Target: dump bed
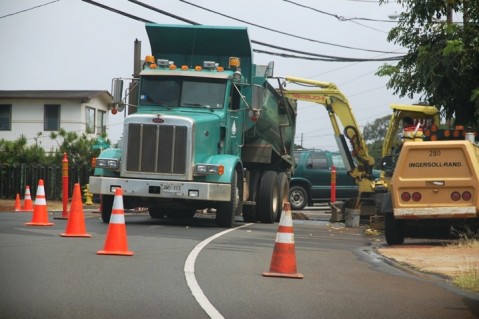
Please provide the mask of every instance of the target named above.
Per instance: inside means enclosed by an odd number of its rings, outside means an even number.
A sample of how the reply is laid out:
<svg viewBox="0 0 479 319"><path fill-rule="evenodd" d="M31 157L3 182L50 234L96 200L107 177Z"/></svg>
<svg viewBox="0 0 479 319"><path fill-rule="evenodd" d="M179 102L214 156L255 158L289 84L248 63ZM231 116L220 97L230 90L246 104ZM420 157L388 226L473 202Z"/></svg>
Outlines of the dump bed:
<svg viewBox="0 0 479 319"><path fill-rule="evenodd" d="M471 218L478 217L479 207L479 147L468 141L437 141L433 142L405 142L397 162L392 181L392 199L394 203L394 215L396 219L420 219L443 218Z"/></svg>

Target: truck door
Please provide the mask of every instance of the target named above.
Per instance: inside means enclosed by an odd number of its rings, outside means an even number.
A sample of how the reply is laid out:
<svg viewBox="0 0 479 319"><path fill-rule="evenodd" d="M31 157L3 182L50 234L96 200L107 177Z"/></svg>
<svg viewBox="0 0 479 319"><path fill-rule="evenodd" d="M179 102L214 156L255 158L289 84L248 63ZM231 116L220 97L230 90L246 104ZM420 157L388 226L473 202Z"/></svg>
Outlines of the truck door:
<svg viewBox="0 0 479 319"><path fill-rule="evenodd" d="M230 148L230 154L237 155L239 156L241 153L241 148L243 144L244 109L242 101L239 90L241 90L240 86L235 87L233 84L230 88L230 92L228 100L228 113L226 135L228 137Z"/></svg>

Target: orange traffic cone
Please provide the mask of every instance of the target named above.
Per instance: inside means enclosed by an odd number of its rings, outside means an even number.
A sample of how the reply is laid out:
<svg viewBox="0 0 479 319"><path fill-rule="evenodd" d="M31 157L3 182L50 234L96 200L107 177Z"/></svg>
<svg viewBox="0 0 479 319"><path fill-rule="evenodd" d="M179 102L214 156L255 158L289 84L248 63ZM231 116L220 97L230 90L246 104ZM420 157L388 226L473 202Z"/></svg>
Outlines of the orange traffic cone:
<svg viewBox="0 0 479 319"><path fill-rule="evenodd" d="M24 205L22 210L25 211L33 211L33 205L29 186L27 185L26 187L24 201Z"/></svg>
<svg viewBox="0 0 479 319"><path fill-rule="evenodd" d="M122 192L122 188L116 188L115 195L112 208L112 212L104 246L104 249L97 252L97 254L102 255L118 255L131 256L135 253L128 250L124 213Z"/></svg>
<svg viewBox="0 0 479 319"><path fill-rule="evenodd" d="M303 275L297 272L295 251L294 238L294 233L290 202L284 202L283 211L281 217L275 242L275 245L271 261L270 270L269 272L263 272L263 276L272 277L281 277L302 279Z"/></svg>
<svg viewBox="0 0 479 319"><path fill-rule="evenodd" d="M82 201L80 187L80 183L75 183L74 188L72 200L68 219L65 232L60 234L63 237L92 237L86 231Z"/></svg>
<svg viewBox="0 0 479 319"><path fill-rule="evenodd" d="M19 193L16 194L15 207L15 211L21 211L21 208L20 197Z"/></svg>
<svg viewBox="0 0 479 319"><path fill-rule="evenodd" d="M52 226L55 224L48 221L48 214L46 200L45 195L44 184L42 179L40 179L38 185L34 206L33 214L31 222L25 223L25 225L32 226Z"/></svg>

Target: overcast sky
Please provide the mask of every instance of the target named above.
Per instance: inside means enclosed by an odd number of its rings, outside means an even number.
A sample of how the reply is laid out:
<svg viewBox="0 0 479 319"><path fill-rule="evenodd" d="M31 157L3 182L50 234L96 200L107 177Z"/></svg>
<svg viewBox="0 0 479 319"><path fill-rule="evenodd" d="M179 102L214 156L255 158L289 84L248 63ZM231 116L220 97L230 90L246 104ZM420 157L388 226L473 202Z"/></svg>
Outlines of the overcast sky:
<svg viewBox="0 0 479 319"><path fill-rule="evenodd" d="M133 43L136 38L142 41L142 57L151 52L143 23L79 0L0 0L0 90L110 90L111 79L117 77L131 77L133 69ZM217 0L187 0L191 3L267 28L291 34L296 37L273 32L206 11L179 0L144 0L145 3L201 24L233 26L248 26L250 39L306 52L345 57L376 58L388 57L392 54L349 49L297 38L302 37L337 45L369 50L405 53L404 49L387 42L387 33L395 24L387 17L402 10L397 4L379 6L376 0L303 0L291 1L277 0L243 1ZM359 124L363 126L376 118L390 114L389 103L413 103L409 99L401 99L386 88L387 79L373 75L384 62L333 62L311 61L254 53L255 64L266 64L270 61L275 61L275 75L287 75L336 83L349 100ZM337 150L331 125L323 106L299 102L297 132L295 142L309 148L318 148ZM97 2L151 21L164 24L181 24L185 23L124 0L98 0ZM115 142L121 135L121 114L110 115L109 128L110 138ZM292 2L344 18L336 17L296 5ZM253 45L254 49L276 51L270 48ZM390 20L386 22L364 20L364 19ZM21 12L40 5L44 6Z"/></svg>

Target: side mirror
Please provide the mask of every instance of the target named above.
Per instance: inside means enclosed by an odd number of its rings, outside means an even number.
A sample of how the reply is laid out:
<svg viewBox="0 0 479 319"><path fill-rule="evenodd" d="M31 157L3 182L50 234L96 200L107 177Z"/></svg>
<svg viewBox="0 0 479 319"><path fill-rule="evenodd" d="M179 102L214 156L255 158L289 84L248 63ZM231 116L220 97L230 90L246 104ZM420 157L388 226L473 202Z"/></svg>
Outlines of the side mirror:
<svg viewBox="0 0 479 319"><path fill-rule="evenodd" d="M265 73L265 77L269 78L273 77L274 69L274 61L272 61L268 63L267 68Z"/></svg>
<svg viewBox="0 0 479 319"><path fill-rule="evenodd" d="M252 105L251 105L254 110L261 110L262 106L263 106L264 94L264 88L261 86L257 85L253 85L252 88Z"/></svg>
<svg viewBox="0 0 479 319"><path fill-rule="evenodd" d="M111 87L112 92L113 102L112 101L113 106L117 108L119 111L123 111L124 105L122 102L123 84L123 80L119 78L116 78L112 80L112 89Z"/></svg>

